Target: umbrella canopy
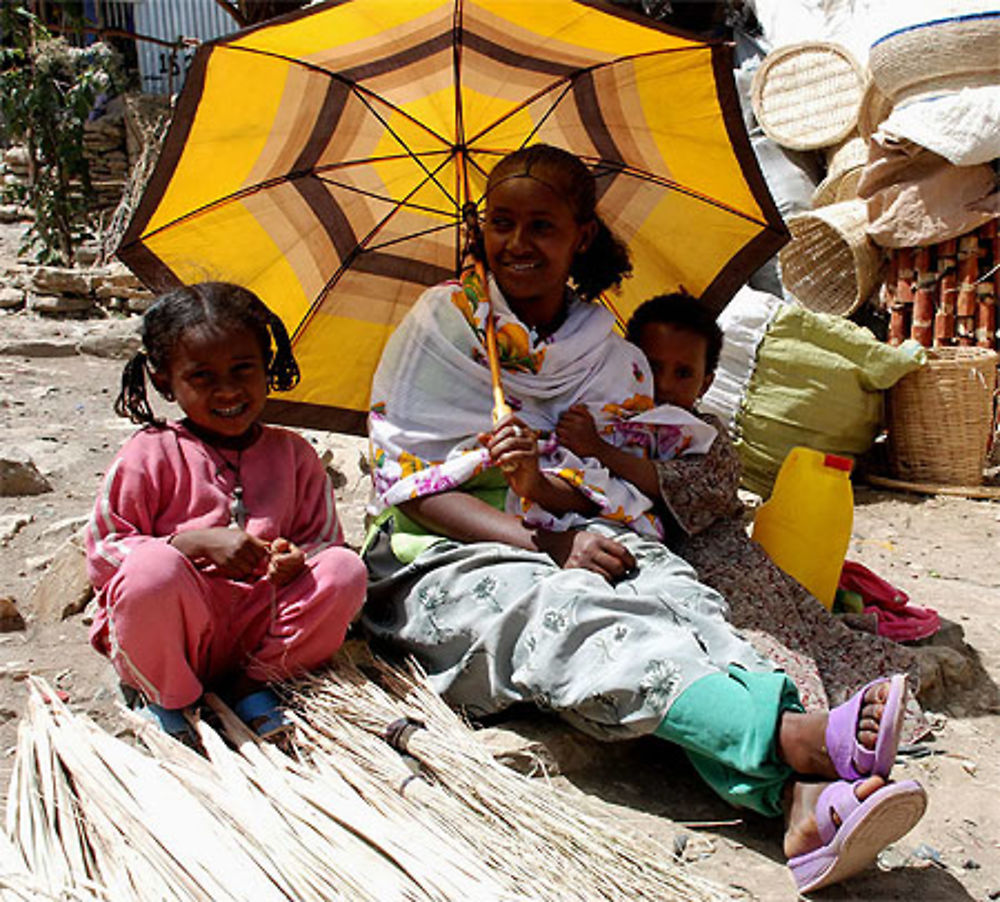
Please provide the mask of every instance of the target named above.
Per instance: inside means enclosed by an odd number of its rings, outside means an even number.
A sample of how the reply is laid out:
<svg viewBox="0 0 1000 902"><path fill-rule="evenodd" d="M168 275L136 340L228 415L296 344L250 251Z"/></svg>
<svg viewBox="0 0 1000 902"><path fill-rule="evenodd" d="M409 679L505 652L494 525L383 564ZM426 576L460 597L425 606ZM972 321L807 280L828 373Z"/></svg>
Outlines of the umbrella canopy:
<svg viewBox="0 0 1000 902"><path fill-rule="evenodd" d="M351 0L318 5L200 47L194 59L156 167L117 255L154 290L207 279L230 280L253 290L287 323L303 377L299 387L268 408L271 420L348 431L364 431L371 378L387 338L424 287L455 276L461 262L463 203L480 202L489 171L504 153L540 141L567 148L591 165L598 179L599 214L631 250L635 275L607 302L622 320L646 297L683 287L720 310L750 274L785 242L787 233L765 185L745 131L734 86L730 45L698 39L594 0Z"/></svg>

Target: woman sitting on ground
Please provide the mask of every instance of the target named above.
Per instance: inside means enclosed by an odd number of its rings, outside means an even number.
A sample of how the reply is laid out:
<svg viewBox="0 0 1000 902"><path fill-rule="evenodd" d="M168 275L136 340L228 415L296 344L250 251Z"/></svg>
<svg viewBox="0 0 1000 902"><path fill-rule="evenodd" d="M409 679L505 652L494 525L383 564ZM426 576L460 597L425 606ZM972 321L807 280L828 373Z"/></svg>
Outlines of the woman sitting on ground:
<svg viewBox="0 0 1000 902"><path fill-rule="evenodd" d="M924 811L926 795L915 781L888 782L900 729L905 686L902 676L873 682L834 712L805 713L793 683L730 628L723 597L698 581L691 567L666 548L650 499L597 464L560 447L552 434L560 413L581 402L613 414L653 407L650 371L641 351L614 334L612 314L590 301L628 271L627 253L595 215L595 179L576 156L538 144L503 158L489 176L484 232L491 302L482 300L475 275L427 290L390 339L374 380L370 424L375 484L382 509L365 543L371 590L362 620L372 637L417 657L445 699L477 716L496 712L516 702L535 702L601 739L653 734L683 746L701 777L730 802L773 816L788 812L784 850L800 890L815 889L856 873L915 824ZM490 429L491 388L483 325L493 309L512 414Z"/></svg>

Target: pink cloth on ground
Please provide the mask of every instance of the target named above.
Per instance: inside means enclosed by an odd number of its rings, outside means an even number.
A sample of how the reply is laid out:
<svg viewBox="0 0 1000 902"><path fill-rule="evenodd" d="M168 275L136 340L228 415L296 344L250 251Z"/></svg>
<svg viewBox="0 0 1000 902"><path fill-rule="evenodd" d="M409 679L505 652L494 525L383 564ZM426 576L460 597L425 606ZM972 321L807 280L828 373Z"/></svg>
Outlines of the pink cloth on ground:
<svg viewBox="0 0 1000 902"><path fill-rule="evenodd" d="M339 647L350 622L363 603L366 585L365 565L343 543L332 487L324 468L311 446L295 432L265 426L257 440L239 456L239 473L248 512L247 532L268 541L283 535L308 555L306 570L284 588L263 579L241 581L224 578L212 566L193 563L166 541L176 532L228 525L231 496L236 477L220 453L174 422L161 429L144 428L126 443L109 469L87 531L87 569L98 594L99 609L91 629L91 644L109 657L122 680L166 707L182 707L198 699L206 685L223 674L240 670L258 680L286 678L319 665Z"/></svg>
<svg viewBox="0 0 1000 902"><path fill-rule="evenodd" d="M862 599L864 613L875 615L877 634L898 642L913 641L934 635L940 627L940 618L936 611L909 603L907 593L895 587L859 562L845 561L839 582L839 588L857 593Z"/></svg>

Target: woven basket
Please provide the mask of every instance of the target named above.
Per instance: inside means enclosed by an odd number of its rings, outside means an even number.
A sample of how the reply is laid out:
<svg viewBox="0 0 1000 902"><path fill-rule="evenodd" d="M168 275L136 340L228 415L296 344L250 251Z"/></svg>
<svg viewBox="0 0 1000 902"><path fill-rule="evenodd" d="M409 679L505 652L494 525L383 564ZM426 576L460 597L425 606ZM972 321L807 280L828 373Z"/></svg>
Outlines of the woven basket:
<svg viewBox="0 0 1000 902"><path fill-rule="evenodd" d="M851 200L792 215L785 220L792 237L779 253L782 283L802 305L815 312L844 315L850 314L869 298L879 281L882 259L882 254L868 238L865 230L868 224L866 204L858 200Z"/></svg>
<svg viewBox="0 0 1000 902"><path fill-rule="evenodd" d="M889 461L893 476L900 479L936 484L975 486L981 484L993 425L993 398L996 386L998 355L993 351L975 346L929 349L927 365L899 380L889 391L887 397L887 422L889 434Z"/></svg>
<svg viewBox="0 0 1000 902"><path fill-rule="evenodd" d="M873 78L869 77L858 109L858 130L862 138L868 141L893 111L893 103L881 90Z"/></svg>
<svg viewBox="0 0 1000 902"><path fill-rule="evenodd" d="M896 104L928 91L956 91L962 88L995 84L1000 77L1000 10L940 19L922 23L893 32L875 41L870 49L869 66L874 80L884 95Z"/></svg>
<svg viewBox="0 0 1000 902"><path fill-rule="evenodd" d="M765 134L780 145L790 149L809 150L834 145L849 135L856 126L858 109L864 86L864 77L861 67L849 52L839 45L826 42L804 42L784 46L770 53L755 72L751 88L751 99L755 116Z"/></svg>
<svg viewBox="0 0 1000 902"><path fill-rule="evenodd" d="M812 204L814 208L852 199L857 196L856 188L868 159L868 142L855 132L834 147L826 149L827 169L826 176L816 189L812 198Z"/></svg>

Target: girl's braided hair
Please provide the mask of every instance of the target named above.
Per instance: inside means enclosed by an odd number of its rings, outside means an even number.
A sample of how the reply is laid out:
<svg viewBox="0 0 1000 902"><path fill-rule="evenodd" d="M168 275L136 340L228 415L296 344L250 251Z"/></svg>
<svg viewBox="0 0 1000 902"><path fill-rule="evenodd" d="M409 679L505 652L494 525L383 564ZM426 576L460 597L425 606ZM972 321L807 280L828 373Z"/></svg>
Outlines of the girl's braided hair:
<svg viewBox="0 0 1000 902"><path fill-rule="evenodd" d="M542 182L563 198L570 207L577 222L581 224L594 221L598 228L592 243L574 258L570 273L578 294L585 300L592 300L606 289L619 286L623 278L631 274L632 268L627 246L614 235L596 213L596 182L593 173L576 155L554 145L534 144L508 154L490 172L487 191L509 178L530 177Z"/></svg>
<svg viewBox="0 0 1000 902"><path fill-rule="evenodd" d="M299 382L300 373L292 352L290 339L282 321L251 291L235 284L223 282L203 282L178 288L161 296L144 314L140 332L143 347L125 365L122 375L121 390L114 404L115 413L142 425L161 425L163 421L155 416L149 403L146 387L147 372L165 376L169 373L172 353L184 332L194 327L205 327L221 333L247 328L258 341L265 364L268 390L289 390Z"/></svg>

